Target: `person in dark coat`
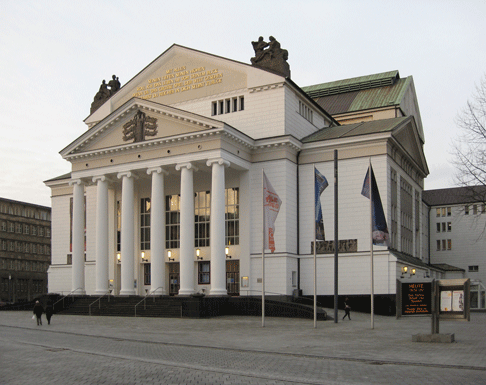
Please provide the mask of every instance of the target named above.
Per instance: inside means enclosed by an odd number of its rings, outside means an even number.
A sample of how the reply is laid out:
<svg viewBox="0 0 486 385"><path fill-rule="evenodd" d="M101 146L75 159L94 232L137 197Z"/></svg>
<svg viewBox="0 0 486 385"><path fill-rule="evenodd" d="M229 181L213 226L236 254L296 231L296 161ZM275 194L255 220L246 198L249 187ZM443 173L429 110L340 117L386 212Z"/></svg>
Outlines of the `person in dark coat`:
<svg viewBox="0 0 486 385"><path fill-rule="evenodd" d="M351 308L349 299L347 298L346 297L344 304L345 315L343 317L343 321L346 316L347 316L349 320L351 320L350 316L350 312Z"/></svg>
<svg viewBox="0 0 486 385"><path fill-rule="evenodd" d="M53 305L50 303L48 303L45 310L46 318L48 322L48 325L50 325L51 318L53 314Z"/></svg>
<svg viewBox="0 0 486 385"><path fill-rule="evenodd" d="M36 316L37 322L37 326L42 325L42 321L41 317L44 310L42 306L38 300L37 300L34 306L33 311L33 312Z"/></svg>

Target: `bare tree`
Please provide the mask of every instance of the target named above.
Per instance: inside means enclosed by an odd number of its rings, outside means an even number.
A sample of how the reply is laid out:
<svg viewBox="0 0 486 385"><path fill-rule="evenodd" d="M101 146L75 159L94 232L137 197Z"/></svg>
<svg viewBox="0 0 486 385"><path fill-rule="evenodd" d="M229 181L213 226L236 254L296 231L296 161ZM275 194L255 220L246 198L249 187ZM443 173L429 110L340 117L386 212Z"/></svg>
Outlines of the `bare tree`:
<svg viewBox="0 0 486 385"><path fill-rule="evenodd" d="M484 75L472 96L472 99L468 101L465 107L457 116L455 120L456 124L460 130L458 138L452 145L453 162L457 168L457 172L455 176L456 181L459 186L466 187L466 193L471 202L486 202L486 75Z"/></svg>

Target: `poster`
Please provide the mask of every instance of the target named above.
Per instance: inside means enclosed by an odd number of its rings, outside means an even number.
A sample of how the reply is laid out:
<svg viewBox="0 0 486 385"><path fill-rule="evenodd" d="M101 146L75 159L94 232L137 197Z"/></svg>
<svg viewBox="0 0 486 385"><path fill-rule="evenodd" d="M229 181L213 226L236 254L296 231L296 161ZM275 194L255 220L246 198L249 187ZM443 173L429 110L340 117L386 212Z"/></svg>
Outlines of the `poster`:
<svg viewBox="0 0 486 385"><path fill-rule="evenodd" d="M464 310L464 292L465 291L462 290L458 291L453 291L452 300L452 311L458 311L463 312Z"/></svg>
<svg viewBox="0 0 486 385"><path fill-rule="evenodd" d="M440 294L440 311L443 312L447 312L452 311L452 291L441 291Z"/></svg>

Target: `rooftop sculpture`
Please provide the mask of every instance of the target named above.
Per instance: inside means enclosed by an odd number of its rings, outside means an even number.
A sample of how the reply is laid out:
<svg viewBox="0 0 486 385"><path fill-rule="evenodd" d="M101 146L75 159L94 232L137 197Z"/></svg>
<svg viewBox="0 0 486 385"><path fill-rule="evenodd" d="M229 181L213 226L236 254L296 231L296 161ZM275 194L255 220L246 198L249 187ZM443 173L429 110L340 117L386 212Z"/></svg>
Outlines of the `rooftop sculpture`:
<svg viewBox="0 0 486 385"><path fill-rule="evenodd" d="M256 55L250 59L253 66L270 70L290 78L290 67L287 61L288 59L288 50L282 49L280 43L272 36L269 37L270 42L265 42L261 35L257 41L253 41L252 44Z"/></svg>

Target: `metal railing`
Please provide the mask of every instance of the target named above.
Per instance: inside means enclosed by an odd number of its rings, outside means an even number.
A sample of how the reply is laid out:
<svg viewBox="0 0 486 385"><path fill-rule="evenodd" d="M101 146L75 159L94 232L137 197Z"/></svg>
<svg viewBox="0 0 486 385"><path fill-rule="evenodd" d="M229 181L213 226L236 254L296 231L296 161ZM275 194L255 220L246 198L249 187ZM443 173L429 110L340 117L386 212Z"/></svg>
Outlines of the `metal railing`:
<svg viewBox="0 0 486 385"><path fill-rule="evenodd" d="M149 296L153 295L153 302L155 302L155 299L156 291L160 289L163 289L163 287L159 287L155 289L146 294L143 299L136 304L134 308L135 313L135 317L137 317L137 308L139 304L144 303L144 310L146 310L146 300Z"/></svg>
<svg viewBox="0 0 486 385"><path fill-rule="evenodd" d="M79 290L84 291L82 287L80 287L73 290L66 295L65 295L60 299L53 304L53 309L56 309L55 305L62 301L62 309L64 309L65 305L64 306L64 301L67 297L71 296L71 301L74 297L75 293Z"/></svg>
<svg viewBox="0 0 486 385"><path fill-rule="evenodd" d="M271 298L266 298L269 300L275 300L275 296L279 296L278 300L282 302L295 303L304 305L313 306L313 298L300 296L291 295L287 294L265 291L265 296L271 296ZM240 297L246 297L241 295L241 292L247 292L246 296L251 297L261 297L262 290L246 290L242 289L244 290L240 290ZM324 308L324 306L318 302L316 302L316 306Z"/></svg>
<svg viewBox="0 0 486 385"><path fill-rule="evenodd" d="M95 304L97 301L99 304L99 309L101 309L101 299L106 296L108 296L108 302L110 302L111 292L111 290L109 291L98 298L90 304L89 305L89 314L91 317L91 306Z"/></svg>

